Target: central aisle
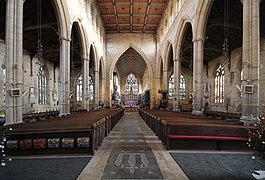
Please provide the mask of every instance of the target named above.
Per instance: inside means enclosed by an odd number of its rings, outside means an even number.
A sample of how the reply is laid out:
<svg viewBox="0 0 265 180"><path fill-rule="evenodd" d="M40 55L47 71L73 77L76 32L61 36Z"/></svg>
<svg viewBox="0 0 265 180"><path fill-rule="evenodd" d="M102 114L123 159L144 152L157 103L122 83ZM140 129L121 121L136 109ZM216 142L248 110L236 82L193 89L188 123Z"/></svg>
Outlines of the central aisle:
<svg viewBox="0 0 265 180"><path fill-rule="evenodd" d="M105 180L106 179L170 179L174 180L178 179L181 180L188 179L180 168L168 152L164 148L159 140L140 117L137 112L125 112L125 114L111 132L108 137L106 137L102 145L78 177L78 180L99 179Z"/></svg>

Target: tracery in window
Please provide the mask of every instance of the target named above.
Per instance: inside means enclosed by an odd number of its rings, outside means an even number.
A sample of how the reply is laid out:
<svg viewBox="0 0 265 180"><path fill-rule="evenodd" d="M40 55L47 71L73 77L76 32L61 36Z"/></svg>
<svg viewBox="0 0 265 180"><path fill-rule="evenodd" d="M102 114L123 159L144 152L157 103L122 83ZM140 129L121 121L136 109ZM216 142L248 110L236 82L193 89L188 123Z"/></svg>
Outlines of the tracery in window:
<svg viewBox="0 0 265 180"><path fill-rule="evenodd" d="M186 81L183 75L181 73L180 78L180 99L185 99L186 93Z"/></svg>
<svg viewBox="0 0 265 180"><path fill-rule="evenodd" d="M223 65L219 65L216 71L215 82L215 103L223 103L224 101L224 76L225 72L224 71L224 67Z"/></svg>
<svg viewBox="0 0 265 180"><path fill-rule="evenodd" d="M131 72L131 75L130 73L125 81L125 92L129 94L137 94L139 91L139 84L137 79Z"/></svg>
<svg viewBox="0 0 265 180"><path fill-rule="evenodd" d="M181 73L180 75L180 82L179 86L180 90L180 99L185 99L186 93L186 82L185 78ZM169 80L169 99L173 99L174 95L174 74L172 74Z"/></svg>
<svg viewBox="0 0 265 180"><path fill-rule="evenodd" d="M47 77L44 70L42 69L41 68L38 74L38 100L39 104L48 104L48 97L47 99L48 93L48 88Z"/></svg>
<svg viewBox="0 0 265 180"><path fill-rule="evenodd" d="M82 84L83 82L82 77L82 73L78 78L76 82L76 99L77 101L81 101L83 100L82 95L82 88L83 84ZM93 100L93 95L94 97L93 91L94 87L93 89L93 81L91 77L89 75L88 80L88 100L91 101Z"/></svg>

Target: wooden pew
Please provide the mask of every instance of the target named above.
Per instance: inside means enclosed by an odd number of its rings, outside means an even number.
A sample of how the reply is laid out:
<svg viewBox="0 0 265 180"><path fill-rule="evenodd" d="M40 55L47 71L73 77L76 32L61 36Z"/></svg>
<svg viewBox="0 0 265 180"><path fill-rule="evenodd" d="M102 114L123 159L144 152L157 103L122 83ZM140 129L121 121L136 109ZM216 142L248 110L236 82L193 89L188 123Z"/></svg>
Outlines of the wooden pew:
<svg viewBox="0 0 265 180"><path fill-rule="evenodd" d="M48 119L44 121L37 121L36 123L15 125L12 126L13 131L9 131L9 126L6 127L5 132L7 139L10 143L14 143L14 141L17 141L17 148L13 148L7 149L8 153L12 155L13 154L36 154L59 153L74 153L78 152L94 154L101 144L103 139L110 131L122 116L125 110L121 109L114 110L108 109L110 110L104 110L89 112L84 112L72 115L61 117L57 117L52 119ZM46 144L45 148L37 148L33 146L22 150L20 142L22 142L29 139L32 142L38 142L38 140ZM47 148L48 139L56 139L60 139L60 148ZM68 138L73 138L73 148L62 148L62 140ZM90 140L89 147L78 147L78 140L79 140L85 137Z"/></svg>
<svg viewBox="0 0 265 180"><path fill-rule="evenodd" d="M228 148L224 146L228 143L233 142L234 144L239 143L239 148L246 148L246 142L248 139L247 133L248 131L245 126L242 125L237 122L227 122L222 120L214 119L209 117L197 116L189 114L178 113L171 111L165 111L147 110L139 109L139 114L144 120L148 125L161 140L168 150L174 147L181 148L181 146L175 146L179 144L183 145L190 144L191 147L197 142L204 144L215 142L214 149L220 150L223 148ZM248 127L249 130L255 127Z"/></svg>

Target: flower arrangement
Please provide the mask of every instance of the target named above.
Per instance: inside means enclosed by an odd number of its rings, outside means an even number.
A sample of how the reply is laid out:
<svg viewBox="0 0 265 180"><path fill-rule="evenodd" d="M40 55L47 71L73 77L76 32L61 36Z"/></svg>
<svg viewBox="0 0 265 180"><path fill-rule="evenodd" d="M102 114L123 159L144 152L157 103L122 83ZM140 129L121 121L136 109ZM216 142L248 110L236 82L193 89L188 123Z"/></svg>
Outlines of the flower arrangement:
<svg viewBox="0 0 265 180"><path fill-rule="evenodd" d="M257 118L257 122L255 123L255 127L257 127L253 130L249 130L248 134L249 134L248 146L252 148L253 150L257 151L259 156L261 156L262 159L265 158L265 124L265 115L262 116Z"/></svg>

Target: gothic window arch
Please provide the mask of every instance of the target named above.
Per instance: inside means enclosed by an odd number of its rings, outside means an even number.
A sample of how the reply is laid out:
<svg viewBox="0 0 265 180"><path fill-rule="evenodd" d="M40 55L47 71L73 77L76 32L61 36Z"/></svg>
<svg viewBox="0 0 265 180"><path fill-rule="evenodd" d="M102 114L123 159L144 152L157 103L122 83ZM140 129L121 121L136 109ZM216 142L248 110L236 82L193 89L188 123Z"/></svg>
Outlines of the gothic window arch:
<svg viewBox="0 0 265 180"><path fill-rule="evenodd" d="M39 104L48 104L48 87L47 74L45 73L45 69L44 71L43 69L39 71L38 76L38 100Z"/></svg>
<svg viewBox="0 0 265 180"><path fill-rule="evenodd" d="M186 81L185 77L181 74L180 75L180 82L179 86L180 90L180 99L183 99L181 100L185 99L186 93ZM169 80L169 99L173 99L174 95L174 74L172 74Z"/></svg>
<svg viewBox="0 0 265 180"><path fill-rule="evenodd" d="M125 81L125 93L131 94L130 93L136 94L139 93L139 84L137 78L132 73L130 74L129 74Z"/></svg>
<svg viewBox="0 0 265 180"><path fill-rule="evenodd" d="M224 74L225 76L224 66L220 64L216 70L215 77L215 103L223 103L224 101Z"/></svg>

